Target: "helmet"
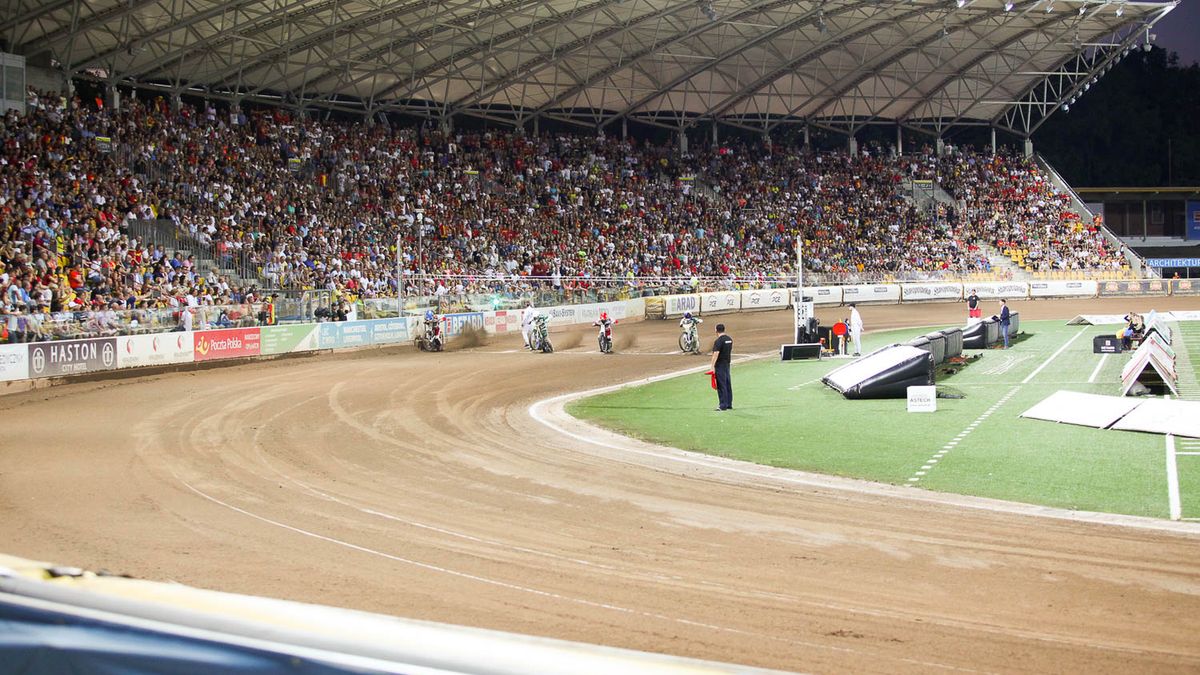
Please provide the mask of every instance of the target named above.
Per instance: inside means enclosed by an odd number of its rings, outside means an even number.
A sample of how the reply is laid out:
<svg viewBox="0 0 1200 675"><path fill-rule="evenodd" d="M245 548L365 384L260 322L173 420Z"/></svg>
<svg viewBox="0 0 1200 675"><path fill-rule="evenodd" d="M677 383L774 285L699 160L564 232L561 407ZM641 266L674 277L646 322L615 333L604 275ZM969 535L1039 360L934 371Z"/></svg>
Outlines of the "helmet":
<svg viewBox="0 0 1200 675"><path fill-rule="evenodd" d="M692 318L692 314L689 312L685 312L684 318L689 320Z"/></svg>
<svg viewBox="0 0 1200 675"><path fill-rule="evenodd" d="M434 316L432 310L427 310L425 314L425 320L429 321L433 320Z"/></svg>
<svg viewBox="0 0 1200 675"><path fill-rule="evenodd" d="M600 319L603 320L607 320L608 316L606 312L602 312L600 315Z"/></svg>

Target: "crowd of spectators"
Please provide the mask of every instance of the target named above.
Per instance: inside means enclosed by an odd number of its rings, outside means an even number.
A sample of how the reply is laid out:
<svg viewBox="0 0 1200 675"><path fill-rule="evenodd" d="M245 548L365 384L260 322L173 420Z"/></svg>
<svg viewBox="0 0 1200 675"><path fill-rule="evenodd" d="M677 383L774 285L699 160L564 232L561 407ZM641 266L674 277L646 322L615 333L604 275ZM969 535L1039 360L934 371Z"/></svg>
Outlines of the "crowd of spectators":
<svg viewBox="0 0 1200 675"><path fill-rule="evenodd" d="M1026 159L961 152L895 157L874 146L858 154L810 154L793 147L734 142L695 149L682 158L672 147L601 135L544 134L534 137L507 131L447 131L426 127L395 128L298 117L282 109L248 112L235 108L171 103L162 97L125 99L120 110L31 90L25 115L9 110L0 121L0 276L5 314L59 316L246 303L262 295L253 287L323 289L349 298L395 297L398 255L407 295L587 288L595 285L782 283L794 275L796 237L804 238L806 267L813 273L861 278L982 272L990 266L983 243L1021 251L1034 267L1091 268L1120 264L1099 233L1070 217L1067 200ZM199 269L196 259L138 239L129 220L164 219L226 266L239 261L245 280ZM924 209L902 187L913 178L937 179L958 201Z"/></svg>

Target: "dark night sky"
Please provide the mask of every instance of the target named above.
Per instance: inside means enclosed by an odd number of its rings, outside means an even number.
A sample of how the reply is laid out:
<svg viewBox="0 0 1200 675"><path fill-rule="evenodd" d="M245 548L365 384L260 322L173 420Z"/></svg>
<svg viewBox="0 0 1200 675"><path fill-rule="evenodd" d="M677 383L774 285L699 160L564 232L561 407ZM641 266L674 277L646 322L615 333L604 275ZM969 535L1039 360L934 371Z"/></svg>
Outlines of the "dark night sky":
<svg viewBox="0 0 1200 675"><path fill-rule="evenodd" d="M1157 23L1153 31L1157 36L1155 44L1169 51L1179 52L1181 65L1188 65L1200 61L1200 0L1183 0L1178 6Z"/></svg>

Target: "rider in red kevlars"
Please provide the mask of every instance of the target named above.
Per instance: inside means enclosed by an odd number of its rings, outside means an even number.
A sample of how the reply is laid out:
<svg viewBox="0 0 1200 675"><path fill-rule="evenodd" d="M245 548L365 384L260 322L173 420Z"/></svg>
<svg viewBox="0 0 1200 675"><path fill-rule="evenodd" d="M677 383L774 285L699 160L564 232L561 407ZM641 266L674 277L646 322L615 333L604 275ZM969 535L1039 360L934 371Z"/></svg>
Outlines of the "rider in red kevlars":
<svg viewBox="0 0 1200 675"><path fill-rule="evenodd" d="M599 332L598 338L602 352L607 353L612 353L612 326L616 325L618 321L609 318L606 312L601 312L599 320L593 322L593 326L599 326Z"/></svg>

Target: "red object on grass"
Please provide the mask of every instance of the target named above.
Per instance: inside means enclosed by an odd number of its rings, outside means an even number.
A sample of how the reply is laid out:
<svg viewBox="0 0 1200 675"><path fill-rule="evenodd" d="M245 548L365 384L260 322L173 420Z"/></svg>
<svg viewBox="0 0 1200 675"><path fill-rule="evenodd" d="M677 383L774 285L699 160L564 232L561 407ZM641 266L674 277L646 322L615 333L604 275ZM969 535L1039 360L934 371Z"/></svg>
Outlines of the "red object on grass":
<svg viewBox="0 0 1200 675"><path fill-rule="evenodd" d="M842 336L847 334L848 328L846 323L842 322L836 322L832 327L832 333L837 336Z"/></svg>
<svg viewBox="0 0 1200 675"><path fill-rule="evenodd" d="M709 370L704 373L711 376L711 386L714 390L717 389L717 381L715 371Z"/></svg>

